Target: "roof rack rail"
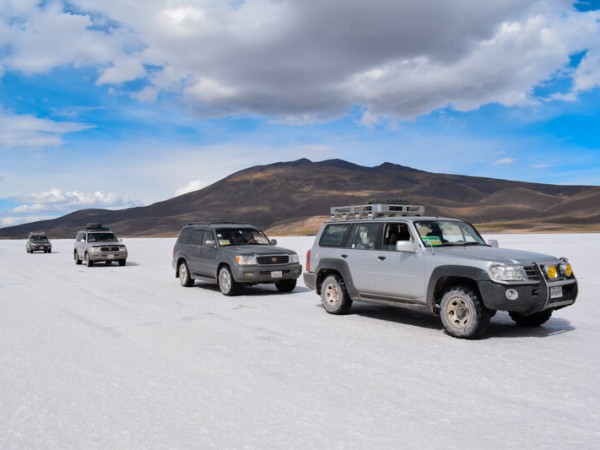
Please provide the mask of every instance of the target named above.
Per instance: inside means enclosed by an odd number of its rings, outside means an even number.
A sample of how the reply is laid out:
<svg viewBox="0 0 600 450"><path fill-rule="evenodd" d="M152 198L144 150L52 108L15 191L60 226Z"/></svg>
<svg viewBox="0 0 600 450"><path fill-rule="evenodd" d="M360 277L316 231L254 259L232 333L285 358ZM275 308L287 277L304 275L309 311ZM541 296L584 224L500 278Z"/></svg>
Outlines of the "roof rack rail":
<svg viewBox="0 0 600 450"><path fill-rule="evenodd" d="M390 204L377 203L379 204L372 204L348 206L336 207L331 207L331 220L370 219L377 217L412 216L423 216L426 208L422 205Z"/></svg>
<svg viewBox="0 0 600 450"><path fill-rule="evenodd" d="M242 225L247 223L243 222L239 222L222 220L201 220L199 221L194 221L186 224L186 226L195 225L205 225L224 224L237 224Z"/></svg>

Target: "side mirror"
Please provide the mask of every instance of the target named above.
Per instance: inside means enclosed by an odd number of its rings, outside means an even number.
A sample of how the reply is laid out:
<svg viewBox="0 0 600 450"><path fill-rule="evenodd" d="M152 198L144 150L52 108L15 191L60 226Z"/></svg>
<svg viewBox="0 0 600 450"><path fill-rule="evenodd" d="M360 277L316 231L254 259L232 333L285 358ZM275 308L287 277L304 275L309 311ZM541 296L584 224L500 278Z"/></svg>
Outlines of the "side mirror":
<svg viewBox="0 0 600 450"><path fill-rule="evenodd" d="M491 239L492 240L488 240L488 244L490 247L497 248L499 247L499 244L497 240Z"/></svg>
<svg viewBox="0 0 600 450"><path fill-rule="evenodd" d="M411 253L416 253L416 248L414 244L412 242L403 240L401 241L397 241L396 244L396 250L400 252Z"/></svg>
<svg viewBox="0 0 600 450"><path fill-rule="evenodd" d="M277 244L277 240L275 239L270 239L270 241L271 245L276 246Z"/></svg>
<svg viewBox="0 0 600 450"><path fill-rule="evenodd" d="M213 240L206 240L204 243L205 246L208 247L216 247L216 242Z"/></svg>

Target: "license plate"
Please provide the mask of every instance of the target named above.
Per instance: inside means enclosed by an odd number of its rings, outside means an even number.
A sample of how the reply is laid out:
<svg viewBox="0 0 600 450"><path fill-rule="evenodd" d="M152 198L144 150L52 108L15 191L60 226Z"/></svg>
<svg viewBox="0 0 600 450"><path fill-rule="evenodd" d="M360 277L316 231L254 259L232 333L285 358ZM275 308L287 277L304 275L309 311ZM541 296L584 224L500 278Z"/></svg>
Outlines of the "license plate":
<svg viewBox="0 0 600 450"><path fill-rule="evenodd" d="M563 286L558 286L554 287L551 287L550 290L550 298L554 299L555 298L559 298L563 296L562 287Z"/></svg>
<svg viewBox="0 0 600 450"><path fill-rule="evenodd" d="M110 259L114 259L115 255L111 254L110 254L106 256L108 257L106 258Z"/></svg>
<svg viewBox="0 0 600 450"><path fill-rule="evenodd" d="M282 276L282 271L272 271L271 274L271 278L281 278Z"/></svg>

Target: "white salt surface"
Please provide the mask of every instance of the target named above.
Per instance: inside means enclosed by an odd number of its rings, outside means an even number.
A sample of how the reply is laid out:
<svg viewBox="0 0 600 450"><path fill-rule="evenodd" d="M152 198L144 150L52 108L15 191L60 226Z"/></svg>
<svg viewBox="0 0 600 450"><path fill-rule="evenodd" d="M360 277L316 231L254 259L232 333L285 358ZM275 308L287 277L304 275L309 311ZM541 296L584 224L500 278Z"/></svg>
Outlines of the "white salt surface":
<svg viewBox="0 0 600 450"><path fill-rule="evenodd" d="M257 286L236 297L223 297L216 287L199 284L191 288L181 287L171 267L173 239L125 239L131 255L126 266L75 266L72 257L72 240L54 240L52 254L26 254L24 241L0 241L0 449L162 449L166 448L293 449L417 448L422 449L591 449L600 446L600 342L598 257L600 235L498 235L501 246L570 257L581 287L577 304L556 312L551 320L537 330L516 327L505 312L494 316L485 338L473 342L446 336L437 317L397 309L355 303L352 315L335 316L324 313L318 296L300 283L292 294L280 294L271 286ZM296 250L303 259L312 242L311 237L279 238L280 244Z"/></svg>

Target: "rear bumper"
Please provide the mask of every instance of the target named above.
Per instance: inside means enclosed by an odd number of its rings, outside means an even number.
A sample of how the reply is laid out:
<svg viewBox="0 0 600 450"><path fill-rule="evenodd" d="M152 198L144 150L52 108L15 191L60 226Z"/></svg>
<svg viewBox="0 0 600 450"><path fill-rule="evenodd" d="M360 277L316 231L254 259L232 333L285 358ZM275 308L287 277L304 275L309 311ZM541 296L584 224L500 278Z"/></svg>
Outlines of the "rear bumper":
<svg viewBox="0 0 600 450"><path fill-rule="evenodd" d="M304 284L309 288L312 290L316 290L316 274L311 272L305 272L303 275Z"/></svg>

